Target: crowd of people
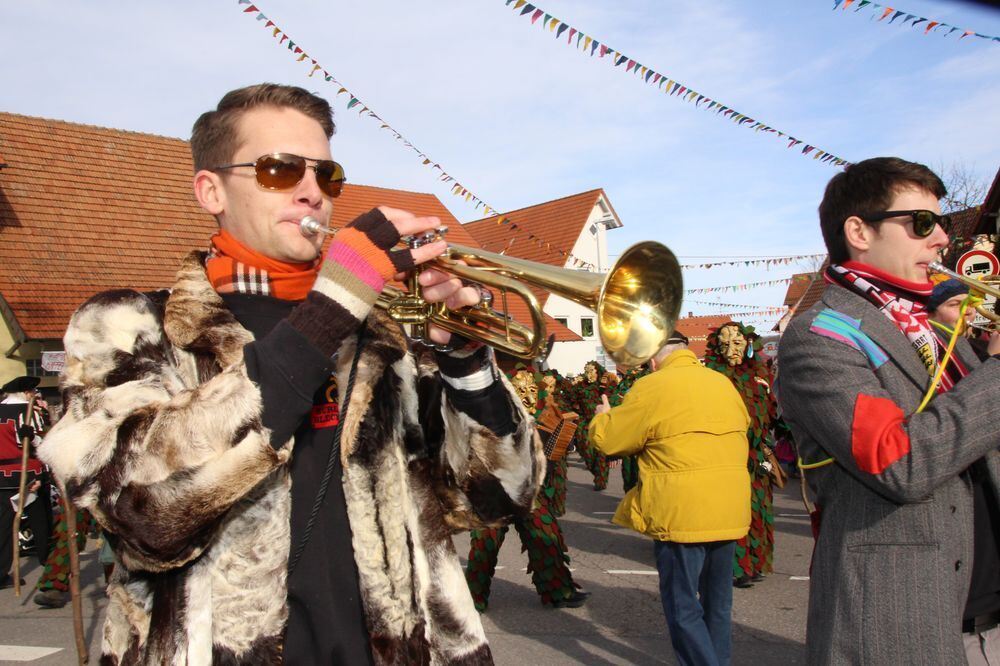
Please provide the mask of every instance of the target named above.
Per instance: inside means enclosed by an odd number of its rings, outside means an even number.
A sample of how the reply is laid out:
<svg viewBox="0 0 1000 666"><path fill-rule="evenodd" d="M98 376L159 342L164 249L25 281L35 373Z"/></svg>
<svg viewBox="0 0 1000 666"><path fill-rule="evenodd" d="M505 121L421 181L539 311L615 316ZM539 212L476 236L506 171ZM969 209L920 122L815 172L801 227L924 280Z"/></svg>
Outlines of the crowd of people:
<svg viewBox="0 0 1000 666"><path fill-rule="evenodd" d="M1000 454L989 401L998 371L999 339L969 340L963 331L969 288L962 282L929 283L927 266L947 244L948 217L940 214L941 182L928 168L892 157L855 163L831 180L820 204L820 224L830 257L827 289L818 305L794 318L782 337L776 364L765 362L755 330L735 321L714 330L700 361L677 330L643 366L610 370L591 360L578 377L563 377L540 362L516 364L481 342L430 326L426 344L415 345L376 302L385 285L445 252L443 240L400 247L400 239L434 230L440 220L382 206L357 217L324 246L324 235L302 231L306 215L326 226L345 174L331 154L332 112L326 100L299 88L264 83L229 92L193 128L194 196L218 222L218 232L182 260L174 285L159 291L116 290L96 295L75 311L66 333L61 418L50 428L28 377L4 386L0 506L0 554L9 587L13 496L23 476L34 498L25 508L43 571L37 602L54 608L66 602L68 531L48 498L53 474L84 529L92 523L104 535L109 597L101 648L107 663L480 664L493 662L480 614L487 611L498 553L511 526L518 533L541 604L573 608L590 596L573 578L565 535L567 455L579 455L599 492L618 467L626 491L612 522L650 537L668 635L680 664L730 664L733 587L749 587L773 571L773 491L788 470L805 474L815 502L807 652L808 664L998 663L1000 648ZM481 302L481 289L426 266L418 278L427 302L458 310ZM470 551L464 571L450 537L469 531ZM26 468L20 459L26 444L38 452Z"/></svg>

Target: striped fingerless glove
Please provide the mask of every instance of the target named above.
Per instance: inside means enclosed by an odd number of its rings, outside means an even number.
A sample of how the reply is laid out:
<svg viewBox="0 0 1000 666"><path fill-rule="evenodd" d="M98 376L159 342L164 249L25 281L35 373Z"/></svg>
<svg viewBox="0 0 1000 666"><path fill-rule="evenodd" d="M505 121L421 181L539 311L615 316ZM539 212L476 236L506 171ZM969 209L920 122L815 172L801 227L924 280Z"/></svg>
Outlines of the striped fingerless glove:
<svg viewBox="0 0 1000 666"><path fill-rule="evenodd" d="M288 321L327 355L332 355L339 347L344 338L355 330L364 321L388 280L397 273L411 270L415 266L409 250L391 251L401 238L394 225L376 208L359 217L346 227L338 232L330 246L313 288L305 302L290 314Z"/></svg>

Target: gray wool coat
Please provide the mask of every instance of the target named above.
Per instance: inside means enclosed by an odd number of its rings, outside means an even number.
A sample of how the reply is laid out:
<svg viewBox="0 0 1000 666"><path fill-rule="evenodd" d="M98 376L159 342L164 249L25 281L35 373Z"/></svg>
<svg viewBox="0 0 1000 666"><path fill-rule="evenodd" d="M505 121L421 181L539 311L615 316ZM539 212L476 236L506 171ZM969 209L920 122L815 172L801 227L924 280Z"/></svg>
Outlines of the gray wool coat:
<svg viewBox="0 0 1000 666"><path fill-rule="evenodd" d="M992 358L981 364L965 341L960 339L955 352L971 371L953 390L935 397L921 414L914 414L931 380L910 342L888 318L865 299L839 286L829 286L815 307L792 320L779 345L777 391L780 406L806 464L833 456L837 462L807 472L807 479L822 509L822 524L813 556L807 636L808 664L966 664L960 627L969 587L973 553L973 494L967 470L971 463L985 456L995 498L1000 495L1000 428L993 407L1000 377L1000 360ZM829 309L846 316L847 326L856 326L859 334L842 340L823 332L821 312ZM894 410L903 421L893 421Z"/></svg>

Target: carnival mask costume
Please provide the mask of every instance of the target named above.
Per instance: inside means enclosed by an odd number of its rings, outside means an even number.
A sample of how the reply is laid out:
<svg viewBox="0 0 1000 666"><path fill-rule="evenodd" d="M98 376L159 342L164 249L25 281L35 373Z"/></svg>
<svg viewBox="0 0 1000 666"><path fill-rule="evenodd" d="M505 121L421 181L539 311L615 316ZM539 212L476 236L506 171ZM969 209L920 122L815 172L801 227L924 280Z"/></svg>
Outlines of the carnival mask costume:
<svg viewBox="0 0 1000 666"><path fill-rule="evenodd" d="M532 512L523 518L515 519L512 523L521 540L523 552L527 552L529 561L527 568L543 604L572 607L580 606L589 594L581 591L569 571L570 556L557 518L565 513L567 463L564 455L559 461L549 462L546 476ZM492 580L495 574L499 554L510 525L500 527L473 530L470 534L470 548L466 572L466 577L476 608L483 613L488 607ZM541 373L522 366L509 378L528 412L539 418L548 400L554 400L563 411L568 411L562 397L554 392L560 380L554 371ZM545 437L546 433L540 430L540 434Z"/></svg>
<svg viewBox="0 0 1000 666"><path fill-rule="evenodd" d="M748 432L749 454L748 466L751 480L751 524L749 534L737 542L733 576L741 586L748 585L751 579L759 579L773 570L773 490L768 468L770 432L776 413L775 401L769 390L770 379L769 373L760 353L762 344L753 327L730 321L708 336L705 365L729 377L743 398L751 419L751 426Z"/></svg>

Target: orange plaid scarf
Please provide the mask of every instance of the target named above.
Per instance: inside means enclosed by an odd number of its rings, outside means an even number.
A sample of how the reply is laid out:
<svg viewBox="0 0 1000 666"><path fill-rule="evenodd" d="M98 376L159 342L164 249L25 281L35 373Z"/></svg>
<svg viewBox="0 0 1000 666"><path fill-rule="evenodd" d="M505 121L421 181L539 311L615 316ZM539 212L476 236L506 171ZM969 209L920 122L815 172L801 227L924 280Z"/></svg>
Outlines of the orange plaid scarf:
<svg viewBox="0 0 1000 666"><path fill-rule="evenodd" d="M211 237L211 246L206 264L207 275L214 289L219 293L239 293L269 295L282 300L304 300L312 288L319 270L320 261L301 263L289 263L270 258L246 247L225 230L221 230Z"/></svg>

